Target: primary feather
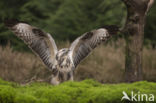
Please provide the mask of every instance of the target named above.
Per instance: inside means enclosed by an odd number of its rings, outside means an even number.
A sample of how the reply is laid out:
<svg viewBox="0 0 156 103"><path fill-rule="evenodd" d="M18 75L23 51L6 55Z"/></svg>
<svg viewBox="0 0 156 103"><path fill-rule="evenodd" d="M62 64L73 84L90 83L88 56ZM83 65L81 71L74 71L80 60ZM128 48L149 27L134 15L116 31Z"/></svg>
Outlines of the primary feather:
<svg viewBox="0 0 156 103"><path fill-rule="evenodd" d="M23 40L35 53L35 54L39 56L44 63L49 69L53 71L52 80L51 78L51 83L55 85L67 80L73 80L73 73L78 64L87 56L91 53L92 50L104 41L109 40L107 39L118 32L118 27L114 26L106 26L103 28L98 29L85 33L74 41L69 48L65 48L58 51L54 40L50 34L45 32L38 28L30 25L24 22L20 22L15 20L7 20L4 24L14 32L16 36Z"/></svg>
<svg viewBox="0 0 156 103"><path fill-rule="evenodd" d="M5 24L15 33L15 35L24 41L29 47L30 48L31 48L34 53L35 51L35 54L39 56L46 66L50 69L52 69L52 65L53 65L52 63L55 56L57 52L57 48L55 43L53 39L49 33L45 33L45 32L35 27L31 26L28 24L21 22L9 21Z"/></svg>

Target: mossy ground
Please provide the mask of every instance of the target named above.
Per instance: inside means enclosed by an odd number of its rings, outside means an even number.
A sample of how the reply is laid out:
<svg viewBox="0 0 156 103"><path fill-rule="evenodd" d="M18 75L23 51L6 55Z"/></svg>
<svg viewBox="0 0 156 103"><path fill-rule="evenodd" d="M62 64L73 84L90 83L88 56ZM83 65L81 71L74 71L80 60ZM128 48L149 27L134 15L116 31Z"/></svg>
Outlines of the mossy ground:
<svg viewBox="0 0 156 103"><path fill-rule="evenodd" d="M122 91L125 91L129 96L131 91L137 92L140 91L140 93L154 94L156 97L156 83L148 82L145 81L128 84L123 83L121 84L101 84L92 80L85 80L81 82L66 82L61 84L57 86L53 86L49 84L43 83L33 83L28 85L22 86L18 84L4 81L0 79L0 103L121 103L121 100L122 96L123 96ZM126 101L122 101L123 102L127 103ZM156 100L154 97L155 101L156 101Z"/></svg>

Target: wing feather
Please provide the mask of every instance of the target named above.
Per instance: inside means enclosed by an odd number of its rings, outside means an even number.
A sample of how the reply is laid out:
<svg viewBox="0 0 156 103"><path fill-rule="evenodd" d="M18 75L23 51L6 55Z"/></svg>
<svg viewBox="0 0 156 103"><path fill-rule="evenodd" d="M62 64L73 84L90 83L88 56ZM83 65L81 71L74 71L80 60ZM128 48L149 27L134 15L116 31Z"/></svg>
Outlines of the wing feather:
<svg viewBox="0 0 156 103"><path fill-rule="evenodd" d="M73 62L75 66L75 67L87 56L88 56L93 49L99 45L102 41L106 41L110 36L106 29L101 28L101 29L94 30L90 32L88 32L79 37L71 44L70 49L71 53L70 51L71 55L70 53Z"/></svg>
<svg viewBox="0 0 156 103"><path fill-rule="evenodd" d="M55 56L57 52L57 48L54 40L49 33L46 33L41 30L26 23L14 21L8 21L7 23L6 21L6 26L12 30L15 34L15 35L21 39L27 44L29 48L31 48L34 53L35 51L35 54L39 56L46 66L50 69L52 69L52 63Z"/></svg>

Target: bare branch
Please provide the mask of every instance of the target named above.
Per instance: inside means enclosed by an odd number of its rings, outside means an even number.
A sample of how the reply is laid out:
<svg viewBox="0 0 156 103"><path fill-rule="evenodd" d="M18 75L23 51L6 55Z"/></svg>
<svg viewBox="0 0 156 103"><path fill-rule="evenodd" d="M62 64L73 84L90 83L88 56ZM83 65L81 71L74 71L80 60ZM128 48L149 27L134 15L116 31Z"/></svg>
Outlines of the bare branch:
<svg viewBox="0 0 156 103"><path fill-rule="evenodd" d="M147 15L147 13L154 3L154 0L149 0L146 12Z"/></svg>

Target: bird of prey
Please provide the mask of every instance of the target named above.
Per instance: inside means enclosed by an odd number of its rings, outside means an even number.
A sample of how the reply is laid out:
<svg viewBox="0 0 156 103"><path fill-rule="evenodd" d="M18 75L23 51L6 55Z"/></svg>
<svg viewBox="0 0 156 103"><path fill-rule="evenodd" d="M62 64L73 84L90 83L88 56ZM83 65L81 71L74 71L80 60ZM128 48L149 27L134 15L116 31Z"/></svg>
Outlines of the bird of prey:
<svg viewBox="0 0 156 103"><path fill-rule="evenodd" d="M92 50L104 41L106 41L113 35L118 33L119 29L116 25L105 26L101 28L94 30L85 33L79 37L74 41L73 42L69 48L64 48L60 50L58 50L54 40L51 34L47 33L36 27L32 26L27 23L21 21L15 20L7 20L6 19L5 24L13 33L27 44L29 48L31 48L34 53L38 56L40 57L40 58L43 62L52 72L51 84L56 85L68 80L73 80L73 73L77 66L84 58L90 54Z"/></svg>

